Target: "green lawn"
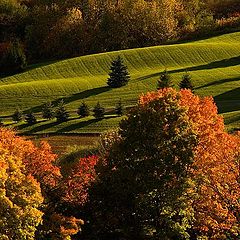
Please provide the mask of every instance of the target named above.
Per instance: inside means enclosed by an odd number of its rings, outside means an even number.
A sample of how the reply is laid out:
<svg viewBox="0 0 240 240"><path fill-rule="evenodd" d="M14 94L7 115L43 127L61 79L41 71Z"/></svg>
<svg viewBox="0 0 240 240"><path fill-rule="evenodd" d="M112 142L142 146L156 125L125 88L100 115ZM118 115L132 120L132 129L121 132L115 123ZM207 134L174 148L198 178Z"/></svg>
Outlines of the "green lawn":
<svg viewBox="0 0 240 240"><path fill-rule="evenodd" d="M196 93L202 96L211 95L215 97L220 112L224 114L229 129L238 127L239 118L238 120L240 106L240 33L231 33L209 39L186 43L128 50L86 56L49 63L41 64L30 66L26 72L8 77L0 78L0 117L5 117L4 121L9 122L10 116L14 111L16 107L20 107L24 111L32 110L40 115L42 105L47 101L52 101L56 104L60 99L64 99L67 109L73 113L71 120L66 123L57 124L53 121L42 121L32 127L29 127L22 123L19 127L20 131L26 133L47 133L51 132L62 133L75 133L100 132L117 125L119 118L113 116L109 116L105 119L101 121L97 121L91 118L83 119L77 119L75 112L79 105L83 100L92 107L99 101L102 105L108 109L113 108L120 98L125 106L134 105L137 101L139 95L148 91L156 89L156 84L160 74L166 67L172 75L173 81L177 86L183 74L186 70L190 72L196 89ZM122 55L131 75L131 80L127 86L117 89L111 89L107 87L106 82L111 61L118 55Z"/></svg>

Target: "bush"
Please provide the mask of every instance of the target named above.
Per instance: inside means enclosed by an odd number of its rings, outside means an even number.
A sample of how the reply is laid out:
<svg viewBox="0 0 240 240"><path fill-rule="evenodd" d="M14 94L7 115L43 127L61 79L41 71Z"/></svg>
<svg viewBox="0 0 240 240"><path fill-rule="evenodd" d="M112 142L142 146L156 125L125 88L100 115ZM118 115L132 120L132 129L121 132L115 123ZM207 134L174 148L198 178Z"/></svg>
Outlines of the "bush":
<svg viewBox="0 0 240 240"><path fill-rule="evenodd" d="M119 56L112 62L111 71L109 74L110 77L109 78L107 82L107 83L110 87L115 88L121 87L127 85L127 84L130 79L130 77L127 68L123 63L123 61L121 57Z"/></svg>
<svg viewBox="0 0 240 240"><path fill-rule="evenodd" d="M82 102L81 106L78 108L77 113L80 117L86 117L90 115L90 113L88 105L84 102Z"/></svg>
<svg viewBox="0 0 240 240"><path fill-rule="evenodd" d="M20 122L22 119L22 111L20 111L19 107L18 110L17 108L12 116L12 120L15 122Z"/></svg>
<svg viewBox="0 0 240 240"><path fill-rule="evenodd" d="M46 102L48 103L45 103L42 109L42 117L45 119L51 120L54 116L54 112L52 103L50 102Z"/></svg>
<svg viewBox="0 0 240 240"><path fill-rule="evenodd" d="M69 113L67 111L64 106L64 102L65 101L61 100L57 107L55 114L56 120L57 118L57 122L63 122L67 121L69 117Z"/></svg>
<svg viewBox="0 0 240 240"><path fill-rule="evenodd" d="M94 114L93 116L97 119L99 119L104 118L105 110L100 104L99 101L96 106L95 106L93 110Z"/></svg>
<svg viewBox="0 0 240 240"><path fill-rule="evenodd" d="M161 73L160 78L158 81L157 88L159 90L164 88L168 88L173 86L172 82L171 81L171 77L165 68L164 72Z"/></svg>
<svg viewBox="0 0 240 240"><path fill-rule="evenodd" d="M192 92L194 88L192 83L191 80L191 76L187 71L183 76L181 81L179 85L180 89L190 89Z"/></svg>
<svg viewBox="0 0 240 240"><path fill-rule="evenodd" d="M17 40L9 44L9 46L5 49L1 58L0 59L0 71L4 73L12 73L21 71L25 68L27 64L26 61L26 57L22 46Z"/></svg>
<svg viewBox="0 0 240 240"><path fill-rule="evenodd" d="M115 108L115 112L118 116L122 116L123 114L123 108L121 99L120 99Z"/></svg>
<svg viewBox="0 0 240 240"><path fill-rule="evenodd" d="M27 114L26 113L25 120L29 125L33 125L36 124L37 121L36 118L32 112L31 112Z"/></svg>

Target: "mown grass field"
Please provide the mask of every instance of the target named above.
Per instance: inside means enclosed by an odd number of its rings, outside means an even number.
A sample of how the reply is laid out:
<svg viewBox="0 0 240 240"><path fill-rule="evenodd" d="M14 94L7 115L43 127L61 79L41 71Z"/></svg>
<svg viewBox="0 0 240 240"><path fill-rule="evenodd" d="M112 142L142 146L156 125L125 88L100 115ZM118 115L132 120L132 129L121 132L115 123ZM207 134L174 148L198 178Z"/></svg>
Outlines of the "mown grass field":
<svg viewBox="0 0 240 240"><path fill-rule="evenodd" d="M12 124L10 117L16 108L20 107L24 112L31 111L35 112L39 118L39 122L35 125L30 127L23 122L18 125L19 131L26 134L65 133L96 133L116 127L121 118L111 115L100 121L91 118L81 119L77 117L76 110L83 100L92 108L99 101L106 109L113 109L120 97L125 107L136 104L139 95L155 89L160 74L166 67L171 74L176 88L186 70L192 75L192 80L196 88L195 92L202 96L213 95L219 108L219 112L224 114L229 129L239 128L240 119L240 33L231 33L209 39L186 43L120 51L86 56L76 58L30 66L25 72L0 79L0 117L8 124ZM127 86L117 89L110 89L106 83L111 62L118 55L122 56L131 76L131 80ZM42 105L49 100L55 104L63 98L67 108L71 114L70 120L65 123L58 124L54 121L41 120L40 114Z"/></svg>

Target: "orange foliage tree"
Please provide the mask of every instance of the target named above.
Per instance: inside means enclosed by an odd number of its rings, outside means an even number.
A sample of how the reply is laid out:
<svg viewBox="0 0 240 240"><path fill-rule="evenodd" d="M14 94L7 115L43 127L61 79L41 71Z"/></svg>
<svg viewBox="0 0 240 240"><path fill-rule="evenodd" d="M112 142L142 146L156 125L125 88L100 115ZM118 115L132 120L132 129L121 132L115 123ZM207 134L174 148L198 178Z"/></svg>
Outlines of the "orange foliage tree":
<svg viewBox="0 0 240 240"><path fill-rule="evenodd" d="M235 237L240 233L239 226L240 199L239 166L240 140L238 136L229 134L225 132L223 118L217 114L217 108L212 97L201 98L195 95L189 90L181 90L179 93L172 89L164 89L160 91L148 93L140 98L140 104L146 104L151 101L157 99L170 92L178 96L180 105L186 107L188 116L197 135L198 144L195 150L195 160L192 169L193 178L195 186L194 191L198 194L192 203L195 213L195 220L194 228L198 236L207 237L211 239L224 239L229 235Z"/></svg>

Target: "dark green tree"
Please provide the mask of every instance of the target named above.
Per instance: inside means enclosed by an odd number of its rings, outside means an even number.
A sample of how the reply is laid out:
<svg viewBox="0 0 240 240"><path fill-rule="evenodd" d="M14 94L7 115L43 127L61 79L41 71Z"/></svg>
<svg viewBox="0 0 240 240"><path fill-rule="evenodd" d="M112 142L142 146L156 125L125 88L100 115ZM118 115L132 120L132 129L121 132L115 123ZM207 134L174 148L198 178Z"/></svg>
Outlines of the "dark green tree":
<svg viewBox="0 0 240 240"><path fill-rule="evenodd" d="M64 105L64 101L62 100L61 100L58 105L55 112L55 116L57 120L57 122L64 122L68 120L69 116L69 114Z"/></svg>
<svg viewBox="0 0 240 240"><path fill-rule="evenodd" d="M181 82L179 84L180 89L189 89L193 91L194 87L191 81L191 75L187 72L186 71L182 78Z"/></svg>
<svg viewBox="0 0 240 240"><path fill-rule="evenodd" d="M98 102L94 108L93 111L94 114L92 115L97 119L105 118L104 117L105 111L104 107L101 106L99 102Z"/></svg>
<svg viewBox="0 0 240 240"><path fill-rule="evenodd" d="M12 120L15 122L20 122L22 119L22 111L18 108L17 108L12 116Z"/></svg>
<svg viewBox="0 0 240 240"><path fill-rule="evenodd" d="M158 81L157 87L158 91L159 89L173 87L172 80L171 82L171 77L166 69L161 73L160 78Z"/></svg>
<svg viewBox="0 0 240 240"><path fill-rule="evenodd" d="M130 76L127 69L127 66L125 66L121 57L119 56L112 62L111 69L110 67L111 71L109 74L109 77L107 83L110 87L115 88L121 87L127 85L128 81L130 80Z"/></svg>
<svg viewBox="0 0 240 240"><path fill-rule="evenodd" d="M120 235L125 239L152 239L157 240L188 239L188 230L191 226L191 222L193 219L193 210L188 204L188 198L186 194L186 190L189 185L189 170L194 158L194 151L197 143L196 136L191 123L188 118L186 109L180 105L180 96L172 89L159 94L155 99L142 101L120 124L120 129L118 135L112 133L108 136L103 138L101 146L106 150L101 150L101 159L97 167L98 175L98 179L90 192L90 203L93 208L92 218L93 218L91 233L97 232L98 239L120 239L115 237Z"/></svg>
<svg viewBox="0 0 240 240"><path fill-rule="evenodd" d="M36 118L32 112L31 112L27 114L26 113L25 120L29 125L33 125L37 123L37 119Z"/></svg>
<svg viewBox="0 0 240 240"><path fill-rule="evenodd" d="M45 103L42 109L42 117L45 119L51 120L54 116L54 111L53 106L51 102L46 102L48 103Z"/></svg>
<svg viewBox="0 0 240 240"><path fill-rule="evenodd" d="M122 116L123 115L123 111L124 111L121 99L120 99L117 104L115 108L115 112L118 116Z"/></svg>
<svg viewBox="0 0 240 240"><path fill-rule="evenodd" d="M90 111L88 105L84 102L82 102L77 111L77 114L81 117L86 117L90 115Z"/></svg>

